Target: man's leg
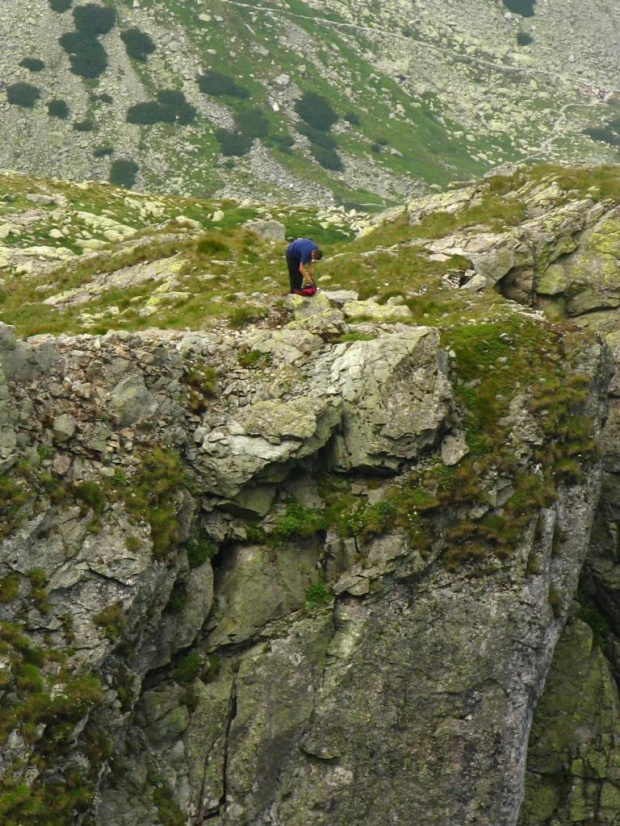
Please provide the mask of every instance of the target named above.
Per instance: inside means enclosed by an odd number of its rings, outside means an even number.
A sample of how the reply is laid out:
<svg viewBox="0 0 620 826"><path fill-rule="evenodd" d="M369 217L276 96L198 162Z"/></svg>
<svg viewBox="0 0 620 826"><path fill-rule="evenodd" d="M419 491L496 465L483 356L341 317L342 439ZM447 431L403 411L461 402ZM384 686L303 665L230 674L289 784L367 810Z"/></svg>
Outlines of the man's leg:
<svg viewBox="0 0 620 826"><path fill-rule="evenodd" d="M296 290L301 289L303 279L299 267L300 261L294 258L286 257L289 274L290 286L290 292L292 293Z"/></svg>

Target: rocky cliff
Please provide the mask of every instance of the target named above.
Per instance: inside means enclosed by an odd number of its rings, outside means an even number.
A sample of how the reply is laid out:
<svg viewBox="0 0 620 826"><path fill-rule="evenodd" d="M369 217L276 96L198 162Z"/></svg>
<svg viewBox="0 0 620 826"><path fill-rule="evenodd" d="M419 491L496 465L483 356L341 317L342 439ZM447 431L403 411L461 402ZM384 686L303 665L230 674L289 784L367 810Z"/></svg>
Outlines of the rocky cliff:
<svg viewBox="0 0 620 826"><path fill-rule="evenodd" d="M596 173L550 169L485 182L405 206L329 249L321 278L326 288L313 299L275 297L268 276L250 300L265 312L224 315L219 272L263 266L250 253L280 250L259 234L276 231L273 219L204 204L136 199L133 206L112 189L64 187L30 180L4 204L8 239L3 300L5 323L0 329L2 546L0 551L1 813L7 824L328 824L477 824L612 823L618 811L617 685L616 408L614 301L616 196ZM145 315L140 283L145 270L173 301ZM45 225L49 249L70 248L66 262L40 258L29 235ZM182 307L192 307L194 289L206 313L192 329L173 329ZM110 311L131 330L81 333L72 328L93 322L104 324ZM81 254L74 249L86 224L101 248ZM130 227L138 237L105 238L106 220ZM52 331L23 337L37 313ZM229 300L240 312L245 298L237 291Z"/></svg>

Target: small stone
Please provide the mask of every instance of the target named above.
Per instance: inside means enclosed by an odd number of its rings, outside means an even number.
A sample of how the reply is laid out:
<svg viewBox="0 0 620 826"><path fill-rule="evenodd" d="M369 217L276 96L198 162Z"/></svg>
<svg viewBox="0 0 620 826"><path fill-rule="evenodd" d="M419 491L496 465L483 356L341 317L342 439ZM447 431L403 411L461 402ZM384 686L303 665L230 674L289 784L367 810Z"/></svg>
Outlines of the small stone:
<svg viewBox="0 0 620 826"><path fill-rule="evenodd" d="M67 474L66 473L70 470L73 460L72 456L68 454L62 454L58 453L55 457L53 461L53 468L56 473L62 476Z"/></svg>

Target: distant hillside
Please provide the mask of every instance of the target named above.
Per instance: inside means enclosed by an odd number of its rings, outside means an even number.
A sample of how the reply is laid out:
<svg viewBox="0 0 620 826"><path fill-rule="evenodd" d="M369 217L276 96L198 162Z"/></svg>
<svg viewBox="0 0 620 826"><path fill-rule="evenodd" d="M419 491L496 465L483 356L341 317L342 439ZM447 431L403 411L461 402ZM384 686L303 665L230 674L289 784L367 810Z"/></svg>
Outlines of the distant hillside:
<svg viewBox="0 0 620 826"><path fill-rule="evenodd" d="M0 167L61 178L106 180L143 190L270 201L384 205L521 160L612 161L617 156L619 118L620 60L617 49L620 9L609 0L475 0L410 2L359 0L281 0L270 2L135 0L78 3L73 0L32 0L26 7L18 0L4 0L0 12L0 29L7 33L0 59L0 105L3 121Z"/></svg>

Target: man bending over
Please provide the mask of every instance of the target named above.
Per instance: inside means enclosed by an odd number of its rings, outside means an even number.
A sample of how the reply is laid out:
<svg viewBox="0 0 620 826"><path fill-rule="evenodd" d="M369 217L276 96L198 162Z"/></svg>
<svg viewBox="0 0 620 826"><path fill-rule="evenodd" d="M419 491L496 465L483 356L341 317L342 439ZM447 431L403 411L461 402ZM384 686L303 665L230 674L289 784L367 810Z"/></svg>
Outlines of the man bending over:
<svg viewBox="0 0 620 826"><path fill-rule="evenodd" d="M288 245L286 252L286 257L290 282L290 292L297 294L312 294L301 292L305 289L312 288L316 291L314 276L314 262L322 258L322 252L312 240L303 238L299 238Z"/></svg>

